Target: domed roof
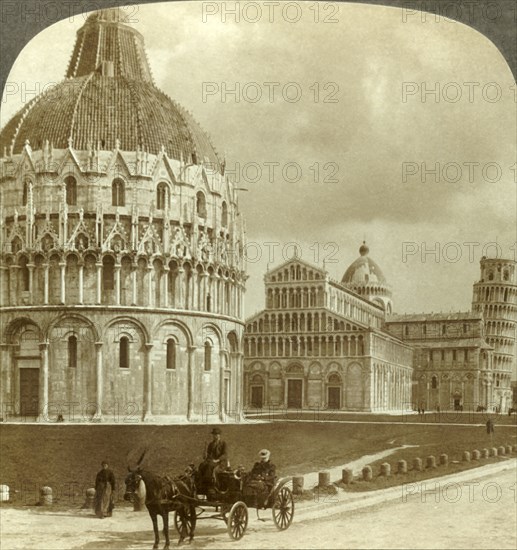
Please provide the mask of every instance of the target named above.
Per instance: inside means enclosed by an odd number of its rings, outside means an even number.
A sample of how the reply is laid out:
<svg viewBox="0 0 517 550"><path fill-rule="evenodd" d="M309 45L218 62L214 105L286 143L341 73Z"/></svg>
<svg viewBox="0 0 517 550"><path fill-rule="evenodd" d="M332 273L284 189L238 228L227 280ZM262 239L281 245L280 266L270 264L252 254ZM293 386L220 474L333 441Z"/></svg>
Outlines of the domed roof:
<svg viewBox="0 0 517 550"><path fill-rule="evenodd" d="M30 102L11 119L0 133L0 152L20 153L27 139L33 149L42 149L46 140L55 148L66 148L70 145L79 150L94 148L109 150L118 148L124 151L144 150L152 154L158 154L163 146L169 157L191 163L208 162L220 170L218 156L208 137L191 115L154 85L145 52L142 36L134 29L124 24L117 9L104 9L90 16L83 27L78 31L76 43L67 73L67 79Z"/></svg>
<svg viewBox="0 0 517 550"><path fill-rule="evenodd" d="M355 260L348 268L342 278L342 283L348 285L384 284L388 284L382 271L376 262L369 257L369 249L364 241L359 250L360 257Z"/></svg>

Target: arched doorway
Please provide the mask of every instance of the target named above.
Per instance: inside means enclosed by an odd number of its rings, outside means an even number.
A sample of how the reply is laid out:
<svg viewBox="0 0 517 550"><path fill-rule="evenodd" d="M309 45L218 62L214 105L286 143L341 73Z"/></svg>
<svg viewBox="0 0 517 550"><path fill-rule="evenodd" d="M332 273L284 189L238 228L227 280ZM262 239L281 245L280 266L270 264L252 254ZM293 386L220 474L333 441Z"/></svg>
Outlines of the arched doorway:
<svg viewBox="0 0 517 550"><path fill-rule="evenodd" d="M299 365L294 365L289 367L287 372L288 376L286 383L286 398L287 408L296 409L301 409L303 405L303 368Z"/></svg>
<svg viewBox="0 0 517 550"><path fill-rule="evenodd" d="M264 404L264 383L262 378L259 374L255 374L252 379L250 390L250 403L253 408L262 409Z"/></svg>
<svg viewBox="0 0 517 550"><path fill-rule="evenodd" d="M336 373L334 373L329 376L327 386L327 408L329 409L336 410L341 409L342 395L342 382L341 377Z"/></svg>

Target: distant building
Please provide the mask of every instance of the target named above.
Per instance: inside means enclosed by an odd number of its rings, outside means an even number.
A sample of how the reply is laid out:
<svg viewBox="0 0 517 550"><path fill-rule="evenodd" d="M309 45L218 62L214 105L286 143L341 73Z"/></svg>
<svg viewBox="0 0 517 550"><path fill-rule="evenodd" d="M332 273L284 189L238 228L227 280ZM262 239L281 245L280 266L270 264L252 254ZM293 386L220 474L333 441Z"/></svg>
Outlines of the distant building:
<svg viewBox="0 0 517 550"><path fill-rule="evenodd" d="M399 411L411 405L411 389L413 354L412 347L384 329L385 309L391 309L391 294L380 268L368 256L368 248L363 245L360 250L361 257L347 270L341 283L331 280L326 271L295 258L265 275L266 309L246 320L244 348L245 360L245 406L259 408L273 406L301 409L320 408L336 410L367 411Z"/></svg>
<svg viewBox="0 0 517 550"><path fill-rule="evenodd" d="M295 259L265 274L266 309L246 320L244 348L245 406L252 407L319 408L356 411L400 411L412 408L451 410L475 410L482 409L506 411L512 404L511 374L515 358L515 332L517 313L516 263L508 260L481 259L481 280L474 285L473 311L462 313L393 315L391 290L380 268L369 256L369 249L363 242L359 256L346 271L341 283L331 280L326 271Z"/></svg>

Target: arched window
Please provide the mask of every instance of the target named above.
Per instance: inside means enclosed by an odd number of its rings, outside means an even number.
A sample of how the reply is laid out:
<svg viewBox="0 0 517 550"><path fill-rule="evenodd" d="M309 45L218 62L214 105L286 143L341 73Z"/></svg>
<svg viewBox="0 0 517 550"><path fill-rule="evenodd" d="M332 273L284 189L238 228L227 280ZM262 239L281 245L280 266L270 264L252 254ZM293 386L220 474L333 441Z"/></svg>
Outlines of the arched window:
<svg viewBox="0 0 517 550"><path fill-rule="evenodd" d="M66 195L66 203L69 205L77 205L77 184L75 178L72 176L70 176L65 179Z"/></svg>
<svg viewBox="0 0 517 550"><path fill-rule="evenodd" d="M108 290L114 290L114 260L111 256L107 256L103 258L103 290L107 291Z"/></svg>
<svg viewBox="0 0 517 550"><path fill-rule="evenodd" d="M68 368L77 368L77 338L74 334L68 337Z"/></svg>
<svg viewBox="0 0 517 550"><path fill-rule="evenodd" d="M112 206L125 206L125 187L124 182L121 178L116 178L112 183Z"/></svg>
<svg viewBox="0 0 517 550"><path fill-rule="evenodd" d="M157 209L162 210L169 206L168 194L169 188L168 190L168 185L164 182L160 182L157 187L156 194L156 205Z"/></svg>
<svg viewBox="0 0 517 550"><path fill-rule="evenodd" d="M204 370L207 371L211 370L212 352L212 346L211 342L207 340L204 345Z"/></svg>
<svg viewBox="0 0 517 550"><path fill-rule="evenodd" d="M199 191L196 196L196 211L198 216L202 218L206 218L207 216L206 203L206 199L204 194L200 191Z"/></svg>
<svg viewBox="0 0 517 550"><path fill-rule="evenodd" d="M488 280L491 281L494 279L494 275L493 272L489 272L488 276Z"/></svg>
<svg viewBox="0 0 517 550"><path fill-rule="evenodd" d="M21 290L26 292L29 291L30 278L29 274L29 270L27 266L27 258L23 256L20 260L21 280L22 288Z"/></svg>
<svg viewBox="0 0 517 550"><path fill-rule="evenodd" d="M167 339L166 362L166 369L176 369L176 341L172 338Z"/></svg>
<svg viewBox="0 0 517 550"><path fill-rule="evenodd" d="M228 208L226 202L223 201L222 206L221 222L222 226L226 228L228 225Z"/></svg>
<svg viewBox="0 0 517 550"><path fill-rule="evenodd" d="M119 368L129 368L129 339L125 336L121 336L119 343Z"/></svg>
<svg viewBox="0 0 517 550"><path fill-rule="evenodd" d="M27 205L28 197L28 192L29 182L27 181L25 181L23 187L22 205L24 206Z"/></svg>
<svg viewBox="0 0 517 550"><path fill-rule="evenodd" d="M436 389L438 386L438 381L436 376L434 376L432 377L432 381L431 383L432 389Z"/></svg>
<svg viewBox="0 0 517 550"><path fill-rule="evenodd" d="M405 336L408 336L409 334L409 327L406 325L404 329L405 333Z"/></svg>

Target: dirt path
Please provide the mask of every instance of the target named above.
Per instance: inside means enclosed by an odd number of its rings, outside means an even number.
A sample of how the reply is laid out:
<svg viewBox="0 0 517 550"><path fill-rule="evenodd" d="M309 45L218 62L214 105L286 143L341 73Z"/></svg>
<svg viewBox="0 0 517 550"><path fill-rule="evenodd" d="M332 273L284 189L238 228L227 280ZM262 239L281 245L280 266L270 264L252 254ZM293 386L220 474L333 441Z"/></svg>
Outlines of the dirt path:
<svg viewBox="0 0 517 550"><path fill-rule="evenodd" d="M404 495L400 487L397 498L390 501L383 501L383 491L376 491L371 501L378 504L359 510L353 510L353 504L346 512L337 507L325 509L325 504L303 503L298 506L293 525L286 531L280 532L274 527L269 511L262 512L265 522L257 521L255 510L250 510L250 522L245 537L237 543L229 539L223 522L207 519L199 523L192 549L215 548L263 549L336 548L469 548L478 549L515 548L517 541L515 517L517 513L517 463L514 459L504 470L494 471L496 465L490 465L471 471L467 482L467 472L463 472L456 483L450 478L439 478L418 484L418 491L413 487ZM116 508L114 517L98 520L92 512L75 509L61 512L43 508L16 509L2 507L0 518L1 550L33 549L38 550L142 550L151 548L153 539L151 523L147 512L136 513L129 508ZM172 528L171 535L174 545L178 537Z"/></svg>

